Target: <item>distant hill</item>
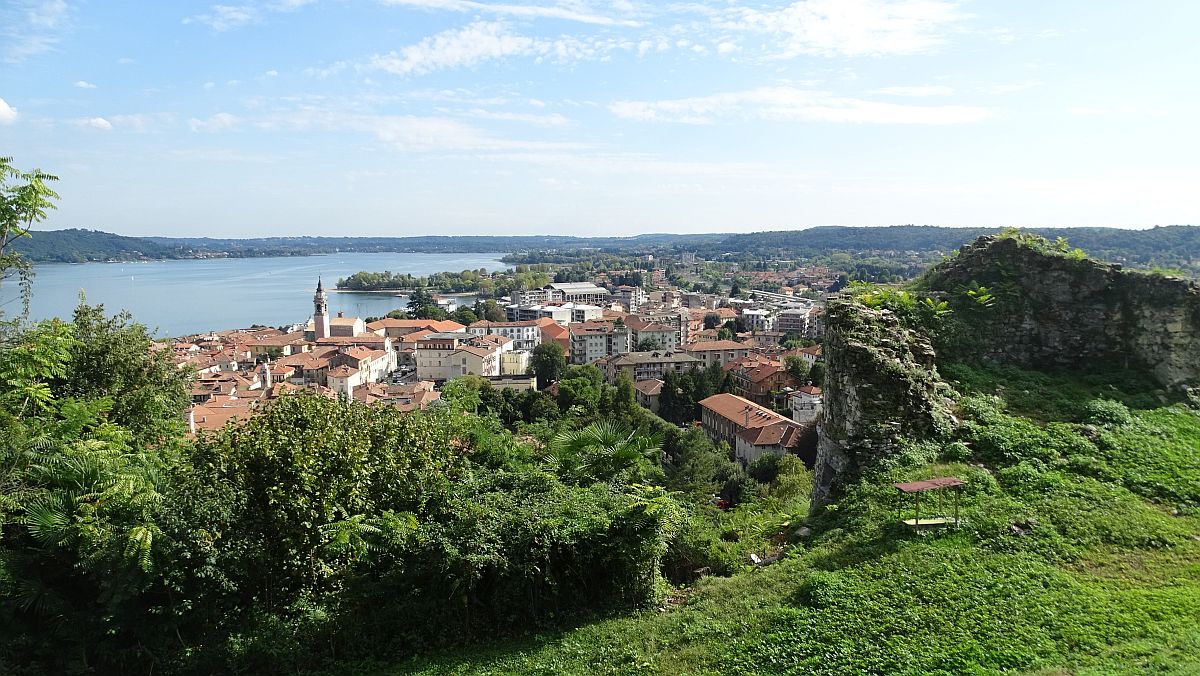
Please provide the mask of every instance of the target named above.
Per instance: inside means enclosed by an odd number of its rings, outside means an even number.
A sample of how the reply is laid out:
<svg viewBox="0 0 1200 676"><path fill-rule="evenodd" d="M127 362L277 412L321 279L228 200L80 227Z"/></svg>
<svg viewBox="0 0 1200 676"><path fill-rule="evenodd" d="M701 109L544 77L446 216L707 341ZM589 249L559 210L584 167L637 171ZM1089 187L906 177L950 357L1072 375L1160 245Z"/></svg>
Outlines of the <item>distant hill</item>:
<svg viewBox="0 0 1200 676"><path fill-rule="evenodd" d="M18 239L14 244L14 249L33 262L64 262L73 263L115 260L119 261L178 258L178 253L167 247L142 238L128 237L100 231L80 229L68 229L53 231L33 231L31 237Z"/></svg>
<svg viewBox="0 0 1200 676"><path fill-rule="evenodd" d="M17 249L35 262L62 262L217 257L303 256L340 252L499 253L537 252L537 259L552 259L552 253L593 249L622 253L654 253L692 251L705 258L713 259L728 255L737 258L809 257L836 252L856 254L897 252L948 253L984 234L994 234L998 229L904 225L881 227L820 226L802 230L749 233L670 234L658 233L626 237L574 237L559 235L516 236L319 237L213 238L128 237L99 231L77 229L35 232L34 237L20 240ZM1096 258L1145 266L1195 268L1200 262L1200 226L1161 226L1146 230L1107 228L1042 228L1033 231L1049 238L1063 237Z"/></svg>
<svg viewBox="0 0 1200 676"><path fill-rule="evenodd" d="M738 255L807 256L834 251L858 252L875 251L950 252L982 235L997 233L997 228L959 228L928 226L903 225L883 227L859 227L825 226L801 230L734 234L696 249L704 257L715 257L727 253ZM1157 226L1146 231L1114 228L1039 228L1031 230L1050 239L1064 237L1074 246L1097 258L1143 264L1177 265L1183 262L1200 260L1200 226Z"/></svg>

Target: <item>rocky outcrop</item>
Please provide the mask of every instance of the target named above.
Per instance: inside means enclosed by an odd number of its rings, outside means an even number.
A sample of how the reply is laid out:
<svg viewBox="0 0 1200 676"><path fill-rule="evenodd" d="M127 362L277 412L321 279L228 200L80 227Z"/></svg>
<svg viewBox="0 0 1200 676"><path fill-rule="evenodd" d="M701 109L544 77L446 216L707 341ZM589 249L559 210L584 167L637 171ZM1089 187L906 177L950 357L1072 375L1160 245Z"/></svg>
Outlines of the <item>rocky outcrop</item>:
<svg viewBox="0 0 1200 676"><path fill-rule="evenodd" d="M981 237L953 258L931 270L920 283L926 293L948 300L954 316L930 337L904 327L891 311L871 308L849 297L828 303L826 315L824 409L820 424L812 504L815 511L835 497L838 489L902 450L903 439L933 439L949 433L952 421L935 364L934 338L942 359L981 359L1030 368L1092 370L1127 368L1148 372L1166 388L1200 390L1200 287L1193 281L1122 270L1121 266L1096 262L1063 250L1045 240L1014 237ZM988 304L975 301L965 291L983 284L995 298Z"/></svg>
<svg viewBox="0 0 1200 676"><path fill-rule="evenodd" d="M974 340L966 344L970 353L951 356L974 357L1031 368L1057 369L1133 368L1149 372L1166 388L1200 385L1200 288L1192 281L1124 270L1118 265L1106 264L1053 251L1052 244L1009 237L982 237L962 248L957 256L931 270L924 282L929 291L953 295L975 282L988 287L997 297L997 310L972 317Z"/></svg>
<svg viewBox="0 0 1200 676"><path fill-rule="evenodd" d="M818 448L814 471L813 508L817 508L829 501L841 483L853 480L863 470L900 451L902 438L924 438L949 432L951 418L945 407L943 388L934 364L934 351L928 339L902 326L890 311L870 309L852 299L830 301L826 309L826 332L823 350L827 366L824 387L824 412L818 427Z"/></svg>

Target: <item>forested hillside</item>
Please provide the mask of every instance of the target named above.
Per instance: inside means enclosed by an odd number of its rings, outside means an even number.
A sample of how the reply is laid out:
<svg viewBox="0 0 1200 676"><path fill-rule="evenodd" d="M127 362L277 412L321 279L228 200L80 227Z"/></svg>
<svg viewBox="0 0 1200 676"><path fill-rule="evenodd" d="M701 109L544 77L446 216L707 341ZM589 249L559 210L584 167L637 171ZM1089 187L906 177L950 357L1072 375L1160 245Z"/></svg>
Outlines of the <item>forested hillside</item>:
<svg viewBox="0 0 1200 676"><path fill-rule="evenodd" d="M181 256L178 250L141 238L128 237L94 230L70 229L66 230L35 232L33 237L19 239L14 242L13 249L29 260L35 262L61 262L72 263L175 258Z"/></svg>

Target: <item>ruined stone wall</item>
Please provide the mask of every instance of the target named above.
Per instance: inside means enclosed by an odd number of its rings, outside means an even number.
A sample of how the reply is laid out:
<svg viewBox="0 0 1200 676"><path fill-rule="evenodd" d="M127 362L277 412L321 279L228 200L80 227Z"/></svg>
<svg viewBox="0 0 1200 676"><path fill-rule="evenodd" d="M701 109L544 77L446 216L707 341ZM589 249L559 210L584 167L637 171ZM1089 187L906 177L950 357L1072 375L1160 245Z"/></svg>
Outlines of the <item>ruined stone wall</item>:
<svg viewBox="0 0 1200 676"><path fill-rule="evenodd" d="M1064 368L1089 370L1118 367L1146 370L1166 388L1200 387L1200 287L1191 281L1125 271L1118 266L1043 251L1013 238L983 237L962 249L957 257L931 270L922 283L926 291L959 302L962 312L955 312L958 329L941 347L945 359L977 358L1040 369ZM952 422L929 337L904 328L892 312L869 308L849 298L829 302L826 314L824 403L814 473L813 510L830 501L845 482L852 481L887 456L899 452L902 438L925 439L948 433ZM986 286L997 296L995 305L980 312L962 292L974 282Z"/></svg>
<svg viewBox="0 0 1200 676"><path fill-rule="evenodd" d="M950 418L934 363L934 351L927 338L903 327L891 311L870 309L849 299L829 302L826 309L824 409L818 428L818 446L814 474L813 509L828 502L841 483L856 478L860 471L882 458L900 451L900 439L904 437L926 437L948 432Z"/></svg>
<svg viewBox="0 0 1200 676"><path fill-rule="evenodd" d="M987 286L998 298L997 310L977 319L975 354L952 355L956 357L975 357L1032 368L1098 369L1115 367L1145 369L1167 389L1200 385L1200 288L1192 281L1126 271L1120 266L1044 253L1013 238L982 237L961 249L957 257L933 269L924 280L929 291L953 294L974 282Z"/></svg>

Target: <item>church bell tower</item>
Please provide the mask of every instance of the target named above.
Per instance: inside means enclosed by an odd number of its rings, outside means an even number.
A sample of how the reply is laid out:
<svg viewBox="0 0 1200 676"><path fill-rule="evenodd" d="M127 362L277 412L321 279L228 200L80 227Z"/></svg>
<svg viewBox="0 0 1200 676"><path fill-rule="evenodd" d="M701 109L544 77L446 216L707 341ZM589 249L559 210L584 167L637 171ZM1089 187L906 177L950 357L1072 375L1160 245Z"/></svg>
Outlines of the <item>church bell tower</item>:
<svg viewBox="0 0 1200 676"><path fill-rule="evenodd" d="M328 311L328 298L319 277L314 298L314 312L313 316L314 330L314 339L328 338L330 335L330 331Z"/></svg>

